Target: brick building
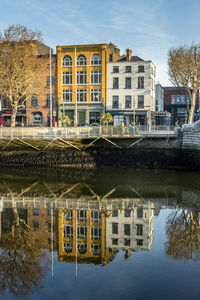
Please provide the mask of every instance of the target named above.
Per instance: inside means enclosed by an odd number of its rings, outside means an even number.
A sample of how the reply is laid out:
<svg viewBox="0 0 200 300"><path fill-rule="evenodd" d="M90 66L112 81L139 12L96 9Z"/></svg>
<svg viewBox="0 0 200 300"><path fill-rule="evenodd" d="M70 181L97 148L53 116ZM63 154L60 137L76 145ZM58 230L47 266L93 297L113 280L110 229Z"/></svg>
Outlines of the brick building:
<svg viewBox="0 0 200 300"><path fill-rule="evenodd" d="M27 98L24 107L18 109L16 117L16 126L44 125L45 126L49 125L50 121L49 117L50 113L50 48L52 53L51 66L51 74L52 90L53 118L52 123L54 124L56 120L57 110L56 99L57 101L56 92L56 55L53 55L53 50L45 44L35 41L37 49L38 57L38 72L39 72L36 76L35 82L33 82L33 85L36 85L36 90L35 94L31 98ZM10 123L12 112L12 108L7 101L1 100L1 104L0 121L1 125L10 125Z"/></svg>
<svg viewBox="0 0 200 300"><path fill-rule="evenodd" d="M38 56L38 64L42 65L44 72L41 77L39 73L38 78L42 80L38 86L37 92L34 96L33 94L31 99L27 99L26 104L26 125L40 125L49 126L50 122L50 58L48 54ZM56 55L52 55L51 60L51 71L52 95L53 117L52 123L55 124L57 112L56 101Z"/></svg>
<svg viewBox="0 0 200 300"><path fill-rule="evenodd" d="M183 87L164 87L164 111L167 111L171 113L171 124L174 125L177 120L180 125L187 123L188 117L186 102L186 97L187 97L190 108L190 98L185 88ZM195 113L194 120L199 120L200 116L199 111L199 94L197 94L197 97L195 109Z"/></svg>

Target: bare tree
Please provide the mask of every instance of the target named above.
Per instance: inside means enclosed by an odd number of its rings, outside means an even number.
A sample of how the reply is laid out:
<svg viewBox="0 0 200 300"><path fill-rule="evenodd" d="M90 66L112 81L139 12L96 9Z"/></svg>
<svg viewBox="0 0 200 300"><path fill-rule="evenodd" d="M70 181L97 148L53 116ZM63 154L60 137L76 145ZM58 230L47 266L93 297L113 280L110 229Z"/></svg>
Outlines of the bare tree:
<svg viewBox="0 0 200 300"><path fill-rule="evenodd" d="M184 259L186 262L190 260L200 261L200 229L198 217L198 209L189 209L191 210L181 209L183 210L176 209L168 218L166 231L168 240L166 244L166 254L170 256L174 259Z"/></svg>
<svg viewBox="0 0 200 300"><path fill-rule="evenodd" d="M168 53L168 57L169 77L171 82L176 86L181 86L185 88L191 100L191 106L190 106L188 122L190 124L193 122L194 118L195 107L197 96L198 91L200 87L200 44L193 44L190 46L184 45L177 48L170 48ZM186 102L187 110L189 106L187 96L186 98Z"/></svg>
<svg viewBox="0 0 200 300"><path fill-rule="evenodd" d="M0 36L0 94L2 99L10 104L12 108L11 126L14 127L15 125L16 114L18 109L25 106L25 102L27 98L37 93L38 84L40 84L41 78L38 81L38 76L43 73L39 70L42 63L38 64L39 43L42 39L42 34L38 31L34 31L30 30L26 27L21 25L10 25Z"/></svg>

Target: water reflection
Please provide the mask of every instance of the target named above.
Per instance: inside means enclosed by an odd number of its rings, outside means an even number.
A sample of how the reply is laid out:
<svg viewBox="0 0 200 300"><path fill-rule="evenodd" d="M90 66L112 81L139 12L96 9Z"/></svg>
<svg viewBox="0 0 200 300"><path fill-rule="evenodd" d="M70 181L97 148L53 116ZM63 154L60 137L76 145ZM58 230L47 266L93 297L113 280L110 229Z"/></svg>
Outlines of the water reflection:
<svg viewBox="0 0 200 300"><path fill-rule="evenodd" d="M0 294L7 292L16 296L28 295L44 286L44 279L50 271L53 277L55 262L53 258L53 252L57 251L57 260L61 262L74 263L74 276L78 276L78 264L107 265L114 260L118 251L123 251L124 260L128 260L133 252L138 251L150 250L154 239L154 218L159 215L160 211L166 208L171 209L166 221L166 236L165 251L167 256L178 260L182 259L198 261L200 257L200 200L200 196L198 188L193 179L193 187L187 180L187 175L181 175L183 182L175 176L170 181L166 173L150 173L144 176L144 172L132 173L128 170L125 175L114 175L106 171L101 170L94 174L85 174L80 180L80 175L70 174L51 174L46 176L36 173L27 176L21 173L17 176L12 174L1 174L0 194L0 245L1 249L0 270Z"/></svg>

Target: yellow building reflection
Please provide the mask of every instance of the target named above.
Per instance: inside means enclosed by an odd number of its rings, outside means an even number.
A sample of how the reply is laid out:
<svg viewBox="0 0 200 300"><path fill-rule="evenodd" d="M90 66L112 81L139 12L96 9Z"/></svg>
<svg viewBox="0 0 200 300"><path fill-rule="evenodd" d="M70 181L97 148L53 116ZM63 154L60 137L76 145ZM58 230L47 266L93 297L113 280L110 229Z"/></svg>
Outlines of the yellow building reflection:
<svg viewBox="0 0 200 300"><path fill-rule="evenodd" d="M113 259L116 251L110 250L106 248L106 219L105 215L97 210L70 210L60 209L58 216L58 236L59 242L58 247L59 257L59 261L86 263L101 264L106 265L109 261Z"/></svg>

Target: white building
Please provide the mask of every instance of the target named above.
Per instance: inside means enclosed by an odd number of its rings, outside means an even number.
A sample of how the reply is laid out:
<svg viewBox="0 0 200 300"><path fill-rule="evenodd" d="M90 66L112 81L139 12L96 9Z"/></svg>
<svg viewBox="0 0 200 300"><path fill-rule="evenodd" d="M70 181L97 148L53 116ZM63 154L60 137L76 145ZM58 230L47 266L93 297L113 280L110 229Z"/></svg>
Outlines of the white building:
<svg viewBox="0 0 200 300"><path fill-rule="evenodd" d="M122 211L118 210L112 211L112 215L106 220L106 244L108 248L115 249L122 249L126 251L130 251L131 250L135 251L140 250L146 250L150 249L153 239L154 210L154 204L149 201L141 205L137 205L132 209L126 209Z"/></svg>
<svg viewBox="0 0 200 300"><path fill-rule="evenodd" d="M151 116L151 112L155 110L155 74L156 68L152 61L145 61L138 57L131 55L131 51L127 48L126 53L119 61L107 63L107 98L106 111L112 115L114 119L114 125L120 125L122 121L126 124L136 124L145 125L150 124Z"/></svg>
<svg viewBox="0 0 200 300"><path fill-rule="evenodd" d="M164 89L161 85L161 84L157 82L156 85L156 111L161 112L165 111L164 110Z"/></svg>

